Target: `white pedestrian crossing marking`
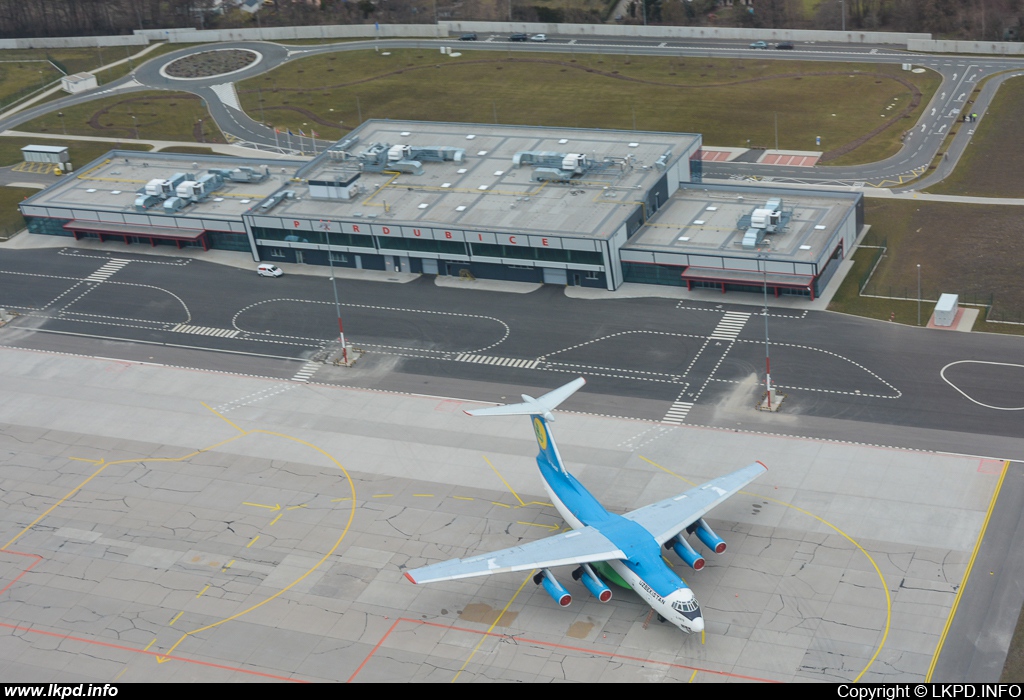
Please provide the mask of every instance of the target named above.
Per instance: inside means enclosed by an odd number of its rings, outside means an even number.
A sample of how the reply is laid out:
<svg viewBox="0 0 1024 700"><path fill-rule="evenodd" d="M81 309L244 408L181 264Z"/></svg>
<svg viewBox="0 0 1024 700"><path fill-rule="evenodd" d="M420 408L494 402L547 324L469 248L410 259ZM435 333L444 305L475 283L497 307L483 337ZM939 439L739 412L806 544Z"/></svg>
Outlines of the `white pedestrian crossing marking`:
<svg viewBox="0 0 1024 700"><path fill-rule="evenodd" d="M502 357L479 355L471 353L461 353L454 360L464 362L470 362L501 366L506 366L519 368L534 369L541 363L537 360L528 360Z"/></svg>
<svg viewBox="0 0 1024 700"><path fill-rule="evenodd" d="M170 330L173 332L178 332L202 335L231 338L237 337L241 331L233 329L206 327L183 324L178 324Z"/></svg>
<svg viewBox="0 0 1024 700"><path fill-rule="evenodd" d="M100 282L104 281L117 272L123 267L131 262L131 260L123 259L111 259L96 271L86 278L86 281L95 282Z"/></svg>
<svg viewBox="0 0 1024 700"><path fill-rule="evenodd" d="M307 362L291 379L291 381L302 382L308 382L321 366L321 364L316 362Z"/></svg>
<svg viewBox="0 0 1024 700"><path fill-rule="evenodd" d="M663 423L678 425L682 424L694 404L690 402L675 401L671 406L662 420Z"/></svg>
<svg viewBox="0 0 1024 700"><path fill-rule="evenodd" d="M739 312L726 312L713 332L710 337L713 338L734 341L742 331L751 314Z"/></svg>

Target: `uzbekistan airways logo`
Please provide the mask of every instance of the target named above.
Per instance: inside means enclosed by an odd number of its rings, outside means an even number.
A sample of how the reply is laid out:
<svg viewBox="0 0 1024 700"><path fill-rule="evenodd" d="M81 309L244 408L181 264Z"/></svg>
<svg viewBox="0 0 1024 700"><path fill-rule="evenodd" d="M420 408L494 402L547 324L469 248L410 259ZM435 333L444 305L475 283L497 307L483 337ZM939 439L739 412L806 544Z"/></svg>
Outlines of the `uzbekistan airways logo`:
<svg viewBox="0 0 1024 700"><path fill-rule="evenodd" d="M548 441L545 428L543 422L538 418L534 418L534 425L536 437L539 445L542 451L546 451Z"/></svg>

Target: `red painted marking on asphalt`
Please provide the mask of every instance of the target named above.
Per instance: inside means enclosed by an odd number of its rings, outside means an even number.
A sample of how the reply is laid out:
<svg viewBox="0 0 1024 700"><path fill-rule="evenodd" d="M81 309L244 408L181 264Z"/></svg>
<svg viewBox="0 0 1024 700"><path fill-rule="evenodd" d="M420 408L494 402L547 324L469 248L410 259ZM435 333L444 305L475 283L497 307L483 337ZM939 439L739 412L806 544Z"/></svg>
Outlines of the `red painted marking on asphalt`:
<svg viewBox="0 0 1024 700"><path fill-rule="evenodd" d="M782 682L759 677L722 671L611 652L590 648L572 646L528 638L518 635L513 636L508 634L476 630L411 618L398 618L347 681L352 682L395 629L400 622L404 622L495 638L512 640L519 645L526 643L549 648L576 652L586 655L633 661L642 663L692 671L698 671L724 678L771 683L780 683Z"/></svg>

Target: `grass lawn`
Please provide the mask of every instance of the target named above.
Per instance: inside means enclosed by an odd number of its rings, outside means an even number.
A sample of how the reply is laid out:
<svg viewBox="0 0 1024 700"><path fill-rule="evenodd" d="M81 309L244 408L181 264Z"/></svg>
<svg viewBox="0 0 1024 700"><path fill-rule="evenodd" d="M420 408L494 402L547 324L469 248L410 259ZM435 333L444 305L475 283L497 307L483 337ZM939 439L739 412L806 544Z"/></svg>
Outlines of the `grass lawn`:
<svg viewBox="0 0 1024 700"><path fill-rule="evenodd" d="M214 153L213 149L209 147L197 146L170 146L158 150L159 152L166 153L184 153L209 155Z"/></svg>
<svg viewBox="0 0 1024 700"><path fill-rule="evenodd" d="M814 136L820 135L826 152L853 144L880 125L892 122L884 131L844 156L844 162L870 162L897 152L903 130L914 120L939 82L933 73L912 74L895 66L866 66L856 70L847 65L762 59L717 59L682 57L645 57L591 54L503 54L467 51L454 60L421 49L397 50L387 57L368 50L301 59L237 85L245 112L269 124L292 130L314 128L325 138L336 139L368 118L381 118L580 127L702 133L706 145L774 147L776 113L780 149L815 150ZM907 120L893 117L909 109Z"/></svg>
<svg viewBox="0 0 1024 700"><path fill-rule="evenodd" d="M65 75L50 62L44 59L31 59L19 60L6 58L0 64L0 108L43 88Z"/></svg>
<svg viewBox="0 0 1024 700"><path fill-rule="evenodd" d="M957 124L961 128L976 128L975 133L963 156L951 176L929 188L928 192L940 194L1016 198L1024 198L1024 168L1021 164L1020 154L1024 151L1024 129L1020 128L1021 115L1024 110L1024 78L1015 78L1003 82L983 120L973 124Z"/></svg>
<svg viewBox="0 0 1024 700"><path fill-rule="evenodd" d="M42 139L22 137L0 137L0 167L10 166L22 162L23 158L20 149L28 144L68 147L72 164L76 169L97 158L110 150L117 148L129 150L149 150L151 146L132 141L119 144L108 142L98 142L71 140L63 140L58 137L53 139Z"/></svg>
<svg viewBox="0 0 1024 700"><path fill-rule="evenodd" d="M6 240L25 227L25 221L18 209L18 205L25 199L39 192L38 189L14 187L0 187L0 240Z"/></svg>
<svg viewBox="0 0 1024 700"><path fill-rule="evenodd" d="M49 85L63 77L60 67L71 74L81 72L94 72L103 63L112 63L130 56L145 48L140 46L102 48L4 50L4 62L0 63L0 107L39 91L41 76L45 85ZM165 42L150 51L139 60L95 73L100 85L112 82L128 74L133 68L160 55L186 48L196 44L171 44ZM58 99L67 95L62 90L42 100L44 102Z"/></svg>
<svg viewBox="0 0 1024 700"><path fill-rule="evenodd" d="M922 298L934 301L922 304L923 322L928 320L940 293L959 293L961 302L979 301L994 304L989 319L1024 322L1024 288L1020 284L1020 260L1024 252L1024 241L1019 234L1020 211L1013 206L971 205L867 198L864 218L873 226L863 242L866 246L887 243L888 251L877 268L864 293L917 299L917 264L921 265ZM885 320L895 311L896 322L915 324L917 319L917 301L898 301L858 296L858 286L873 258L874 249L861 248L854 255L855 265L831 303L829 309ZM1024 326L978 322L976 330L1024 334Z"/></svg>
<svg viewBox="0 0 1024 700"><path fill-rule="evenodd" d="M203 132L202 140L208 143L225 143L224 138L210 117L205 105L199 97L192 94L162 91L145 91L104 98L64 109L64 125L55 111L19 126L19 130L59 135L66 126L67 134L134 140L136 123L139 138L144 139L200 142L200 123Z"/></svg>

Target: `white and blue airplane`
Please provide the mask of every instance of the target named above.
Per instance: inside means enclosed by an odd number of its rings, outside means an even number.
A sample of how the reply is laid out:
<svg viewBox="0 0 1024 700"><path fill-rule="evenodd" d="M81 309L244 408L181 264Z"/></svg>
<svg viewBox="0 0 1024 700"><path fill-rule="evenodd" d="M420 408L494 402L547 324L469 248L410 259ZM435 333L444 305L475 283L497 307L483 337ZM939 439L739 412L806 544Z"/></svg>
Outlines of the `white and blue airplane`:
<svg viewBox="0 0 1024 700"><path fill-rule="evenodd" d="M527 570L540 570L534 578L561 607L571 604L571 595L554 577L550 567L577 565L572 575L603 603L610 600L613 592L594 569L613 582L633 589L663 618L688 633L704 631L703 613L692 591L662 557L661 547L671 548L688 565L699 572L706 560L692 548L683 534L693 534L717 554L725 552L726 544L702 519L706 513L765 472L767 467L759 462L675 496L622 515L609 513L565 468L549 429L553 410L586 383L581 377L536 399L524 394L522 403L466 411L470 416L495 415L530 415L540 451L536 459L548 494L557 510L573 530L530 543L472 557L447 561L408 571L404 575L414 584L426 583Z"/></svg>

